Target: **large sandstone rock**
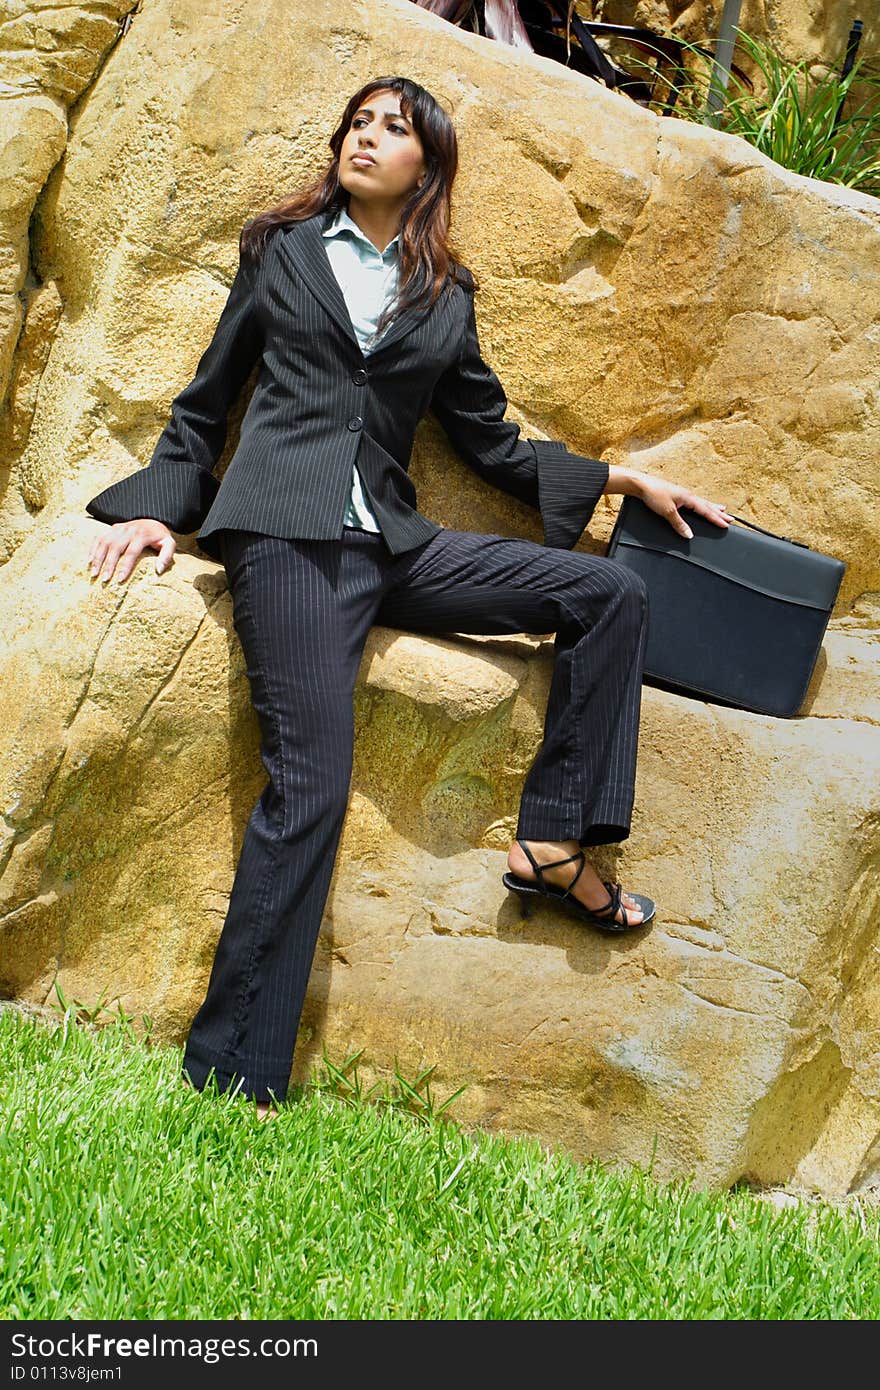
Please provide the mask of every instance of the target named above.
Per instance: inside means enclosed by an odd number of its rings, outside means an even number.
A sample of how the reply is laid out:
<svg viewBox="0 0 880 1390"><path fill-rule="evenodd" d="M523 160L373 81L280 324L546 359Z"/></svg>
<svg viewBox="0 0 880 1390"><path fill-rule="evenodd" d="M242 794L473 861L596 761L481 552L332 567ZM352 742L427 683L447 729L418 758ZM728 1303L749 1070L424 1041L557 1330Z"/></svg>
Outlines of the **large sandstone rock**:
<svg viewBox="0 0 880 1390"><path fill-rule="evenodd" d="M64 152L68 136L67 111L91 82L106 52L120 38L119 19L129 9L126 0L110 0L101 13L75 5L55 9L22 0L0 0L0 21L3 37L3 78L0 84L0 402L12 394L14 425L7 421L0 438L15 453L21 446L20 427L33 409L31 386L38 377L33 358L41 371L58 316L46 316L45 297L29 277L29 219L50 172ZM23 303L28 302L29 335L22 343ZM0 479L5 483L7 449L0 450ZM19 349L16 378L12 377L13 357ZM48 289L49 304L57 297Z"/></svg>
<svg viewBox="0 0 880 1390"><path fill-rule="evenodd" d="M484 285L478 300L483 345L526 432L692 482L730 507L842 556L850 568L802 719L780 722L646 690L634 833L601 863L659 900L657 927L623 943L586 932L549 912L524 924L499 883L523 777L540 739L551 647L534 639L423 638L376 629L365 653L357 695L358 741L351 800L294 1070L303 1078L325 1042L333 1056L360 1046L376 1070L436 1063L440 1090L469 1083L455 1111L468 1120L535 1132L580 1152L646 1162L708 1182L801 1181L831 1193L869 1184L880 1166L877 1054L877 674L878 202L786 174L737 140L652 115L555 65L453 30L405 1L271 6L254 0L245 27L228 12L178 0L142 10L79 106L70 142L35 203L33 277L1 429L9 473L4 505L0 749L2 992L42 1003L57 976L66 995L93 1001L104 991L155 1020L157 1037L180 1042L203 993L245 822L265 779L223 572L186 541L161 580L144 564L123 588L95 586L84 569L89 539L102 528L82 512L87 497L149 457L175 393L190 377L226 296L241 222L321 166L341 96L374 72L408 71L450 104L462 141L456 241ZM482 485L453 458L436 424L424 422L413 467L423 507L448 525L540 536L537 516ZM601 547L616 509L607 501L583 546Z"/></svg>

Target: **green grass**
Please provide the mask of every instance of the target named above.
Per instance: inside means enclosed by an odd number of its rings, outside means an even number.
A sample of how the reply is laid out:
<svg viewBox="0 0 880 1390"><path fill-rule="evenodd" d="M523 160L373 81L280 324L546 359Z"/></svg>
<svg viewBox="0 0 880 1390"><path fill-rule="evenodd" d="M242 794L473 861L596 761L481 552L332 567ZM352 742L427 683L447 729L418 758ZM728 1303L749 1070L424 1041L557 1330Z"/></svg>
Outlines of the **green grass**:
<svg viewBox="0 0 880 1390"><path fill-rule="evenodd" d="M246 1099L189 1092L178 1083L181 1050L144 1045L123 1022L91 1029L68 1019L57 1025L0 1009L0 1181L5 1197L0 1232L0 1316L9 1319L537 1319L876 1318L880 1313L879 1212L861 1204L844 1208L807 1203L779 1211L745 1191L708 1195L681 1183L663 1187L642 1170L620 1172L577 1163L536 1143L465 1131L452 1121L408 1114L395 1105L346 1101L317 1086L297 1095L275 1120L261 1123Z"/></svg>

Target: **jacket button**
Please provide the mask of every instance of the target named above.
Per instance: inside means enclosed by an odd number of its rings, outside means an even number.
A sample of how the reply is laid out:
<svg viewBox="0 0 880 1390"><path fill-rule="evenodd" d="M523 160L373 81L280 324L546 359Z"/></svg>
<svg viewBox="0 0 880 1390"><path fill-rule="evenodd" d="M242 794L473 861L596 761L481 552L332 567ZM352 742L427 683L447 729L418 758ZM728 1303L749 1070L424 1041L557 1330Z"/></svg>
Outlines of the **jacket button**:
<svg viewBox="0 0 880 1390"><path fill-rule="evenodd" d="M363 419L359 416L353 416L348 422L348 430L357 431L363 427Z"/></svg>
<svg viewBox="0 0 880 1390"><path fill-rule="evenodd" d="M357 369L352 374L352 380L355 384L360 385L364 384L367 380L367 372L363 369Z"/></svg>

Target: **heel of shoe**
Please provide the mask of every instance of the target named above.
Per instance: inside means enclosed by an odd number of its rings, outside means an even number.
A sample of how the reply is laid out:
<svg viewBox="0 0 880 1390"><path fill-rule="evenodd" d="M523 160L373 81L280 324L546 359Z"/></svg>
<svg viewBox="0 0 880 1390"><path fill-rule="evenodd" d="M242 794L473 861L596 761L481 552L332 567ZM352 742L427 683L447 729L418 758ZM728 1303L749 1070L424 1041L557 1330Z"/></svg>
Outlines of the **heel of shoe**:
<svg viewBox="0 0 880 1390"><path fill-rule="evenodd" d="M523 894L517 894L521 917L524 919L531 918L533 914L533 906L531 900Z"/></svg>
<svg viewBox="0 0 880 1390"><path fill-rule="evenodd" d="M534 893L527 890L523 891L512 881L513 877L509 872L502 875L502 881L507 890L516 897L522 918L531 918L533 911L533 901Z"/></svg>

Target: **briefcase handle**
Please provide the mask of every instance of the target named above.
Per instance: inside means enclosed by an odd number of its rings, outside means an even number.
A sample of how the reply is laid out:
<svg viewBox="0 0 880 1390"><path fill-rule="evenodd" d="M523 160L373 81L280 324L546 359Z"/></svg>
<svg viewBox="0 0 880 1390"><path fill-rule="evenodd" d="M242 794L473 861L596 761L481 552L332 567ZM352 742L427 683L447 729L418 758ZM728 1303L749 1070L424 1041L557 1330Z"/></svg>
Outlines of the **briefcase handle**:
<svg viewBox="0 0 880 1390"><path fill-rule="evenodd" d="M793 538L775 533L733 513L726 513L742 524L766 535L804 548L810 548L807 544L796 540Z"/></svg>

